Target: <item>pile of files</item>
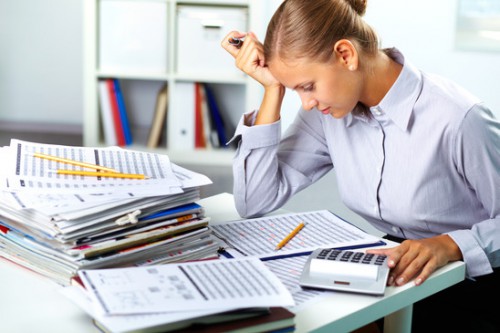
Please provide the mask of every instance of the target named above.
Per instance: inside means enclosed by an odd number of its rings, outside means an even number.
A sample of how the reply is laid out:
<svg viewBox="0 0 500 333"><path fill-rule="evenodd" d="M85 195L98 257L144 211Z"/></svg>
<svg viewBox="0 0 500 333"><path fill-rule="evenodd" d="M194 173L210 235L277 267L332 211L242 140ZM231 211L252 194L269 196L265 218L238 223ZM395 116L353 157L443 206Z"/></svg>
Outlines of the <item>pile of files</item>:
<svg viewBox="0 0 500 333"><path fill-rule="evenodd" d="M117 147L96 148L43 144L12 139L10 145L0 148L2 164L0 168L0 256L48 277L63 285L69 285L80 270L150 265L213 258L217 257L218 241L208 228L209 218L202 207L196 203L200 198L200 187L211 183L209 178L171 163L167 155L128 150Z"/></svg>

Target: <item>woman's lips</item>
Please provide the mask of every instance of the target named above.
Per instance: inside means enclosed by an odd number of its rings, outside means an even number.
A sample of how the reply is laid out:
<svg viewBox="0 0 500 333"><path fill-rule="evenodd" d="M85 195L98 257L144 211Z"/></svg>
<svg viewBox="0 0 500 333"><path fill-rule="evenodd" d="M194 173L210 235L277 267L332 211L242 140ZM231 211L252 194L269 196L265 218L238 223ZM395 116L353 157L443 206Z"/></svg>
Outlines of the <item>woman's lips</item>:
<svg viewBox="0 0 500 333"><path fill-rule="evenodd" d="M330 107L329 107L319 110L324 114L326 115L330 113Z"/></svg>

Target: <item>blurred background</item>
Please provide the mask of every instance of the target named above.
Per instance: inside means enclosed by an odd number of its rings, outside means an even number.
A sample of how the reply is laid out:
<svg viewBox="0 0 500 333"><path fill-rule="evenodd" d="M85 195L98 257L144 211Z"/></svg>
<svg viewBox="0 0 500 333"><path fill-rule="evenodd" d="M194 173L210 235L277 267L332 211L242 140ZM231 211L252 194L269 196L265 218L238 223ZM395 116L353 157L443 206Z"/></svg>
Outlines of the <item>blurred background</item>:
<svg viewBox="0 0 500 333"><path fill-rule="evenodd" d="M69 145L83 145L84 94L83 3L90 0L0 0L0 145L8 145L11 138ZM397 47L420 69L451 78L482 99L500 119L500 95L498 85L500 74L500 2L483 0L448 0L432 1L370 0L365 18L378 32L383 47ZM285 208L295 211L321 209L329 209L348 220L370 230L359 217L347 210L338 199L334 174L330 174L291 200ZM204 196L222 192L232 192L231 164L226 161L215 161L194 163L184 166L206 174L215 183L204 190ZM259 3L265 12L256 28L249 27L263 39L264 27L280 1L276 0L249 0L250 3ZM283 112L284 126L290 122L299 105L296 96L288 96L285 105L289 110ZM249 110L231 110L240 113ZM228 57L228 66L233 64ZM257 109L259 101L254 101ZM185 1L197 3L201 1Z"/></svg>

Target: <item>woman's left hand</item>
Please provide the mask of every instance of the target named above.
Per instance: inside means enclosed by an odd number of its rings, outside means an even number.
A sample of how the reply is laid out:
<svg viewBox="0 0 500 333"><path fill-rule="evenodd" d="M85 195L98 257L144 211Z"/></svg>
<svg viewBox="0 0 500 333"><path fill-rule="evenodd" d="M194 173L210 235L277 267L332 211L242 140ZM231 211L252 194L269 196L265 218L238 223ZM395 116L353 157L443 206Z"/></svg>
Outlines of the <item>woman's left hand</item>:
<svg viewBox="0 0 500 333"><path fill-rule="evenodd" d="M415 240L406 240L396 247L384 249L373 249L365 251L368 253L388 255L388 264L391 269L388 280L387 285L391 286L395 285L400 286L415 278L415 284L420 285L437 269L452 261L462 260L462 255L460 249L450 236L446 235L440 235L435 237Z"/></svg>

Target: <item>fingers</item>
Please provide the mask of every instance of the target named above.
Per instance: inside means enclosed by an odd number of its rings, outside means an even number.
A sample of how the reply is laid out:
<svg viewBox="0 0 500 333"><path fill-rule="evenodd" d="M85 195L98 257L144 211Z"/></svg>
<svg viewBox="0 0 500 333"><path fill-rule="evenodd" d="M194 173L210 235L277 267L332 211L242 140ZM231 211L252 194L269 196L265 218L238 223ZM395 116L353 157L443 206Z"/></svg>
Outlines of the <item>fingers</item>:
<svg viewBox="0 0 500 333"><path fill-rule="evenodd" d="M439 236L431 238L418 240L407 240L396 247L388 249L369 250L370 253L383 254L388 256L388 265L391 269L388 280L387 285L392 286L394 285L399 286L403 285L413 279L416 285L420 285L438 268L444 265L450 261L456 260L453 254L449 254L446 243L443 242L443 237Z"/></svg>
<svg viewBox="0 0 500 333"><path fill-rule="evenodd" d="M243 43L243 39L247 34L247 33L236 31L232 31L226 35L221 42L221 46L227 51L234 57L236 58ZM236 39L240 41L240 43L235 43Z"/></svg>

